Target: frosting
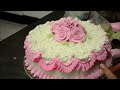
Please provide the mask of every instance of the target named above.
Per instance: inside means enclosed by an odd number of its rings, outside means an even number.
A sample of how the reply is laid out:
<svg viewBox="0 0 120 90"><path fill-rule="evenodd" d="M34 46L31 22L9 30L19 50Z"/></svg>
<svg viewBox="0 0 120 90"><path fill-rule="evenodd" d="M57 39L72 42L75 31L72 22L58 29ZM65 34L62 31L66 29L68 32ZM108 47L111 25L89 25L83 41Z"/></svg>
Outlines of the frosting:
<svg viewBox="0 0 120 90"><path fill-rule="evenodd" d="M46 62L45 58L42 57L42 53L38 52L34 52L29 48L27 48L25 52L26 52L26 58L35 62L39 63L39 65L43 70L48 71L52 71L57 69L58 70L65 73L69 73L73 71L74 69L78 70L87 71L94 65L96 61L103 61L107 59L110 52L109 50L110 48L110 44L109 46L107 42L103 47L103 49L101 51L97 52L92 52L91 55L91 59L87 60L86 58L86 60L82 60L75 57L72 57L72 58L67 61L69 62L63 62L63 60L59 58L56 57L52 59L48 62Z"/></svg>
<svg viewBox="0 0 120 90"><path fill-rule="evenodd" d="M81 21L76 18L74 19L70 17L66 17L68 18L61 18L60 20L56 21L46 22L45 24L39 25L29 32L29 34L26 38L24 43L25 53L25 59L26 57L25 65L29 71L30 69L32 74L34 74L34 77L43 78L43 79L50 78L64 78L64 79L68 77L62 77L62 74L60 77L55 74L51 75L44 73L47 72L52 72L57 71L66 75L73 73L75 71L84 73L84 75L77 75L74 77L70 77L75 79L82 78L95 78L100 76L102 72L101 70L95 70L95 73L88 74L90 70L91 72L94 65L95 68L97 62L105 62L106 60L106 65L110 66L111 62L110 63L109 60L111 56L111 45L110 41L106 35L106 34L100 25L96 25L92 23L88 20L89 21ZM34 68L37 66L30 63L36 63L38 67L42 69Z"/></svg>
<svg viewBox="0 0 120 90"><path fill-rule="evenodd" d="M57 40L59 42L64 41L79 42L84 42L85 40L85 32L83 31L85 31L83 27L79 22L79 20L74 19L71 17L66 17L68 18L63 18L59 20L52 25L52 31L55 35L56 42Z"/></svg>
<svg viewBox="0 0 120 90"><path fill-rule="evenodd" d="M55 37L56 41L60 42L61 41L65 40L66 41L69 39L70 35L70 30L64 27L61 27L61 30L57 30L55 33Z"/></svg>
<svg viewBox="0 0 120 90"><path fill-rule="evenodd" d="M27 46L29 42L30 43L29 48L34 52L42 52L42 57L45 58L46 62L56 57L57 57L66 62L69 60L70 60L71 56L73 56L79 59L84 60L90 57L91 52L95 51L96 52L101 50L103 45L104 45L107 39L106 34L102 28L101 27L93 24L89 22L91 21L80 21L79 19L80 24L84 27L87 35L86 36L84 43L80 43L80 42L76 44L77 43L69 42L64 42L64 41L60 43L55 41L55 37L51 32L52 24L57 21L49 22L48 22L42 25L39 25L34 29L29 32L28 38L29 39L25 40L25 46ZM73 38L77 38L77 36ZM97 33L97 38L96 36ZM72 38L71 40L73 40ZM31 58L30 60L32 60ZM98 43L95 43L96 42Z"/></svg>
<svg viewBox="0 0 120 90"><path fill-rule="evenodd" d="M76 43L79 42L84 42L85 40L85 33L81 27L73 27L71 31L71 33L69 41L76 42Z"/></svg>
<svg viewBox="0 0 120 90"><path fill-rule="evenodd" d="M83 72L75 71L69 74L64 74L60 72L57 71L47 72L44 71L38 66L39 65L33 62L30 62L32 63L27 66L28 68L29 66L29 65L33 67L33 68L30 69L31 74L33 70L34 71L33 76L40 79L95 79L96 77L96 79L102 75L103 73L101 69L99 68L99 64L96 64L91 70L87 72ZM105 65L106 63L106 66L110 67L111 65L112 60L110 57L107 61L106 59ZM29 62L31 60L25 60L25 63Z"/></svg>

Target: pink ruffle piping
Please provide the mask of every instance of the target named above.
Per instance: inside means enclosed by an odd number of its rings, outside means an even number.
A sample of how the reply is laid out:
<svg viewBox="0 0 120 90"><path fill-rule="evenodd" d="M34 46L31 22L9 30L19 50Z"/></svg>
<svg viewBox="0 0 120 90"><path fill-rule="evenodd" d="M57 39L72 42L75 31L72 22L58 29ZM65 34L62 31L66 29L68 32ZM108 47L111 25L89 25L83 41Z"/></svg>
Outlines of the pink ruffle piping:
<svg viewBox="0 0 120 90"><path fill-rule="evenodd" d="M28 70L32 73L34 77L36 77L40 79L67 79L69 78L61 77L54 75L53 76L39 71L36 67L32 66L32 63L31 65L29 60L25 60L25 65L27 62L27 66L26 66ZM103 71L101 69L97 69L95 72L84 76L83 75L81 76L77 76L69 79L96 79L102 75L103 73ZM112 62L112 59L111 58L107 59L107 60L105 64L106 64L109 68ZM28 63L29 63L29 64L28 65Z"/></svg>
<svg viewBox="0 0 120 90"><path fill-rule="evenodd" d="M46 71L58 70L65 73L70 73L74 70L77 69L75 70L79 70L81 69L83 71L87 71L94 65L96 61L105 61L108 57L109 53L110 55L111 46L109 42L110 42L108 38L108 42L104 45L102 50L101 51L96 53L97 52L93 52L92 55L92 59L87 61L88 60L84 61L80 60L73 57L70 61L69 64L67 64L63 62L61 62L63 61L57 58L52 59L50 62L46 63L44 59L42 58L41 53L42 52L37 53L33 52L30 47L30 43L29 42L28 37L27 35L24 45L25 43L24 48L26 49L25 51L26 57L25 55L26 59L31 60L38 63L41 68Z"/></svg>

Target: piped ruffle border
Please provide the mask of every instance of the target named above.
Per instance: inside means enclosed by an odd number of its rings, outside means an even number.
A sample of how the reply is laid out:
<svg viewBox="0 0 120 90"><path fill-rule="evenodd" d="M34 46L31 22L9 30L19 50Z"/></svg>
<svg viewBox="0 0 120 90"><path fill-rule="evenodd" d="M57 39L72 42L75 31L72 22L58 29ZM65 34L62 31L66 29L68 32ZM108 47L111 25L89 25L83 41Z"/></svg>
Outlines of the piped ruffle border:
<svg viewBox="0 0 120 90"><path fill-rule="evenodd" d="M51 62L46 63L44 59L42 57L42 53L40 52L36 53L31 50L30 46L30 42L28 41L28 37L27 35L24 45L25 50L26 48L25 52L26 56L25 57L26 59L31 60L38 63L39 66L45 71L59 70L60 71L66 73L70 73L74 70L76 69L77 70L87 71L94 66L94 65L96 61L104 61L108 59L111 54L110 55L111 47L110 41L108 38L108 43L107 41L105 45L104 45L102 50L98 52L93 52L92 54L92 58L89 60L84 60L86 61L80 60L74 57L69 60L71 62L67 63L61 62L63 61L58 58L56 58L49 61Z"/></svg>
<svg viewBox="0 0 120 90"><path fill-rule="evenodd" d="M102 75L103 73L101 69L97 69L95 72L85 76L80 76L82 75L71 78L65 78L64 76L62 77L55 75L50 75L39 70L38 69L38 68L32 65L30 60L25 60L25 65L30 72L30 73L34 75L32 76L40 79L96 79ZM106 64L106 66L110 67L112 62L112 59L108 59L105 64Z"/></svg>

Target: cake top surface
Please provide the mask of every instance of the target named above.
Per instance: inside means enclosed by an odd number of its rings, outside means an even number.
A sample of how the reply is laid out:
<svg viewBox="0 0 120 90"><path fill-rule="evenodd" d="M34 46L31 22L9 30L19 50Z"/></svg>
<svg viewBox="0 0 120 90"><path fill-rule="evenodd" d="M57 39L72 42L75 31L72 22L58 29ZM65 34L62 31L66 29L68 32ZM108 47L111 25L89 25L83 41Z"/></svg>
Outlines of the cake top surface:
<svg viewBox="0 0 120 90"><path fill-rule="evenodd" d="M42 53L42 57L47 61L51 60L53 58L57 57L66 62L68 61L66 60L70 60L70 58L74 56L75 57L79 59L85 60L89 58L90 58L91 52L96 52L100 51L107 40L106 33L100 25L96 25L92 23L88 20L89 21L83 21L79 20L76 18L74 19L69 17L67 18L63 18L59 20L55 21L49 21L44 24L39 25L34 28L34 29L29 32L29 40L31 49L35 52L40 52ZM68 28L66 25L66 22L68 26L68 24L72 24L68 22L72 22L74 25Z"/></svg>

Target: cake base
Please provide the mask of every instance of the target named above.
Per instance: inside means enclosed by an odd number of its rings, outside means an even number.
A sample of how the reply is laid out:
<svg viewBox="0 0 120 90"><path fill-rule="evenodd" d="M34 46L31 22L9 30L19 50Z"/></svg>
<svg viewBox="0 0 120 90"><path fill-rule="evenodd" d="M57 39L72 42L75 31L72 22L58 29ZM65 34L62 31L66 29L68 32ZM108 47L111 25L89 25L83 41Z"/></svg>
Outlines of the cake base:
<svg viewBox="0 0 120 90"><path fill-rule="evenodd" d="M24 69L26 74L27 74L30 79L40 79L36 77L33 77L33 76L29 70L28 71L25 65L24 64ZM103 75L101 76L95 79L106 79L106 77L107 76Z"/></svg>
<svg viewBox="0 0 120 90"><path fill-rule="evenodd" d="M30 78L30 79L44 79L39 77L35 77L34 74L31 73L31 70L28 70L26 65L25 67L25 61L24 63L24 69L26 73ZM101 76L94 79L106 79L106 78L102 73ZM110 63L111 63L111 65L109 65L109 69L110 68L112 67L112 59ZM59 79L66 79L64 78L56 78ZM50 79L55 79L53 78L49 78ZM48 78L45 78L44 78L45 80L46 79ZM78 78L73 78L76 79ZM84 79L84 78L83 77L83 79Z"/></svg>
<svg viewBox="0 0 120 90"><path fill-rule="evenodd" d="M29 72L24 64L24 69L26 74L27 74L30 79L35 79L37 78L33 77L31 73L30 74L30 70Z"/></svg>

